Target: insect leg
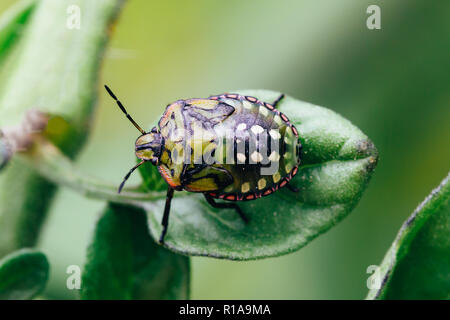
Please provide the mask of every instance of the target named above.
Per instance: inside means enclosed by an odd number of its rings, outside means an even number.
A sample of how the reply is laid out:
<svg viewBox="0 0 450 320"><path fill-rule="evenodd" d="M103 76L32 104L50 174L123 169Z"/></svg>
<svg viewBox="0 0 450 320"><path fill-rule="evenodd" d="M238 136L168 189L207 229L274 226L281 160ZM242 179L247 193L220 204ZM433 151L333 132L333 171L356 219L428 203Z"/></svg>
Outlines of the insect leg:
<svg viewBox="0 0 450 320"><path fill-rule="evenodd" d="M291 191L297 193L299 192L299 189L289 184L288 183L286 187Z"/></svg>
<svg viewBox="0 0 450 320"><path fill-rule="evenodd" d="M169 216L170 211L170 207L174 192L174 189L173 189L169 187L167 191L165 207L163 216L162 221L161 223L163 228L160 237L159 241L162 245L164 242L164 238L167 232Z"/></svg>
<svg viewBox="0 0 450 320"><path fill-rule="evenodd" d="M278 104L285 96L284 94L281 94L272 104L274 108L276 108Z"/></svg>
<svg viewBox="0 0 450 320"><path fill-rule="evenodd" d="M206 200L212 207L217 208L224 208L235 209L236 211L245 223L248 223L249 220L248 219L237 204L233 203L219 203L215 202L214 198L207 194L204 194Z"/></svg>

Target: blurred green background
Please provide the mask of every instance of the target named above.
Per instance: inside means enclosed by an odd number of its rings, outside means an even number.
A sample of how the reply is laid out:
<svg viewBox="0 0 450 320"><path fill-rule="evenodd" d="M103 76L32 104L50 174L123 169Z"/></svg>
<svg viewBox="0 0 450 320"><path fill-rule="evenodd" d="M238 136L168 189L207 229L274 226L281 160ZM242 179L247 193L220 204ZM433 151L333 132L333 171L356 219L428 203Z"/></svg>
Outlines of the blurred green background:
<svg viewBox="0 0 450 320"><path fill-rule="evenodd" d="M155 1L135 0L127 2L117 25L102 67L98 109L90 141L76 164L87 173L117 184L135 161L133 151L134 141L138 133L123 116L101 87L102 82L109 84L140 123L148 126L158 118L167 104L180 98L203 97L236 89L269 89L281 91L300 99L330 108L349 119L373 140L380 153L380 160L372 181L358 206L345 220L298 252L282 257L250 262L234 262L203 258L192 258L192 299L362 299L367 293L367 266L380 263L403 222L416 206L448 174L450 161L450 1L371 1L361 0L255 1ZM85 250L103 203L86 199L69 190L61 190L53 206L39 245L48 255L51 263L51 279L45 294L50 298L75 298L77 293L66 289L66 266L84 264ZM368 30L366 26L367 8L371 3L381 6L381 30ZM0 14L15 1L1 0ZM136 174L130 183L140 181Z"/></svg>

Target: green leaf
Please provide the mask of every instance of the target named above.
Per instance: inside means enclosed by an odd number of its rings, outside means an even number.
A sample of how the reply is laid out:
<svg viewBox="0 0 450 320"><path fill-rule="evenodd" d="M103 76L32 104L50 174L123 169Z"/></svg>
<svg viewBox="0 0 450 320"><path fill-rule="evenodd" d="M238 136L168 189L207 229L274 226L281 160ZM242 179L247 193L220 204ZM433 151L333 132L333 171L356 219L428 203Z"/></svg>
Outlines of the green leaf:
<svg viewBox="0 0 450 320"><path fill-rule="evenodd" d="M10 147L3 138L0 131L0 171L5 167L11 157L12 153L12 151Z"/></svg>
<svg viewBox="0 0 450 320"><path fill-rule="evenodd" d="M366 299L450 299L450 201L450 174L441 183L416 209L403 225L381 264L379 274L382 280L380 289L372 289Z"/></svg>
<svg viewBox="0 0 450 320"><path fill-rule="evenodd" d="M97 224L93 240L88 250L87 262L83 273L81 293L82 299L187 299L189 294L189 258L175 254L164 248L155 244L148 231L145 212L140 209L116 204L109 204Z"/></svg>
<svg viewBox="0 0 450 320"><path fill-rule="evenodd" d="M0 19L0 63L1 63L15 43L15 41L19 39L24 27L35 7L36 0L23 0L25 1L20 1L13 7L4 13Z"/></svg>
<svg viewBox="0 0 450 320"><path fill-rule="evenodd" d="M62 0L58 1L48 0L43 0L38 2L31 18L21 32L21 38L15 42L5 67L0 72L0 126L18 125L22 120L26 110L35 108L53 115L62 117L80 130L88 128L97 89L97 77L103 50L110 34L108 29L116 16L122 0L91 1L87 0ZM70 27L70 23L77 13L68 9L74 6L79 8L81 25L79 29Z"/></svg>
<svg viewBox="0 0 450 320"><path fill-rule="evenodd" d="M0 262L0 300L10 299L15 300L31 299L43 291L47 281L49 273L49 265L47 259L43 253L28 249L22 249L4 257Z"/></svg>
<svg viewBox="0 0 450 320"><path fill-rule="evenodd" d="M173 200L165 246L182 254L207 256L237 260L255 259L281 255L297 250L338 223L356 206L369 181L378 159L377 151L372 142L357 128L347 120L330 110L285 96L278 108L297 126L303 146L302 164L297 175L290 183L301 191L295 194L286 188L280 190L272 195L257 200L238 203L250 220L248 225L244 224L234 210L218 210L209 206L201 195L184 193ZM161 231L161 221L165 201L141 203L147 211L150 230L153 237L157 240ZM239 91L239 93L255 96L264 101L272 102L281 94L277 92L260 90ZM144 179L150 179L144 170Z"/></svg>
<svg viewBox="0 0 450 320"><path fill-rule="evenodd" d="M103 51L110 34L109 29L119 10L122 0L105 0L101 1L81 0L44 0L40 1L20 1L0 23L0 63L0 129L4 132L18 132L22 141L35 136L29 134L30 110L36 109L51 117L43 133L67 155L72 158L79 152L90 130L90 122L96 98L98 74ZM22 247L34 246L56 190L56 185L43 178L31 168L17 157L13 157L1 172L0 179L0 256ZM81 20L81 29L72 29L67 26L71 13L67 9L74 4L80 8ZM14 141L8 141L8 145L14 145ZM18 135L10 134L10 139Z"/></svg>

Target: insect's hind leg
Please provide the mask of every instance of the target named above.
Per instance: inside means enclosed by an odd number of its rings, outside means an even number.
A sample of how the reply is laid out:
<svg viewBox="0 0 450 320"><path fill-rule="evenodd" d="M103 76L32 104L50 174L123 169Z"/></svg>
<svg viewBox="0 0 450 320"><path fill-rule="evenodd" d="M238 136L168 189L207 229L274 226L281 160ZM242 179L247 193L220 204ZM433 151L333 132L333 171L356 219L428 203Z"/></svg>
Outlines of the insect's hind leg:
<svg viewBox="0 0 450 320"><path fill-rule="evenodd" d="M281 94L272 104L274 108L276 108L278 104L285 96L284 94Z"/></svg>
<svg viewBox="0 0 450 320"><path fill-rule="evenodd" d="M231 209L235 209L236 211L244 222L247 223L249 222L248 218L246 216L238 205L234 203L221 203L215 202L214 198L207 194L204 194L206 200L212 207L217 208L225 209L226 208Z"/></svg>
<svg viewBox="0 0 450 320"><path fill-rule="evenodd" d="M163 228L160 236L159 241L162 245L164 242L164 238L167 232L170 210L171 202L173 197L174 191L175 190L169 187L167 191L165 207L163 216L162 221L161 223Z"/></svg>

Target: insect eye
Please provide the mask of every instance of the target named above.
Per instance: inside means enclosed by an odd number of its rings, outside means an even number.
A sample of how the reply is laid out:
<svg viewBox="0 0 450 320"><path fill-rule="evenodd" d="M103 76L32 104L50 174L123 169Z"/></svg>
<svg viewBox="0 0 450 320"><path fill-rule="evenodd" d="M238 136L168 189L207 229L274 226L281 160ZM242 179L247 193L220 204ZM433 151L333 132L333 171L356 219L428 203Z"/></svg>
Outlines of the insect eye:
<svg viewBox="0 0 450 320"><path fill-rule="evenodd" d="M154 127L151 129L151 133L157 133L157 129L158 128Z"/></svg>
<svg viewBox="0 0 450 320"><path fill-rule="evenodd" d="M152 158L151 163L156 166L158 163L158 158Z"/></svg>

